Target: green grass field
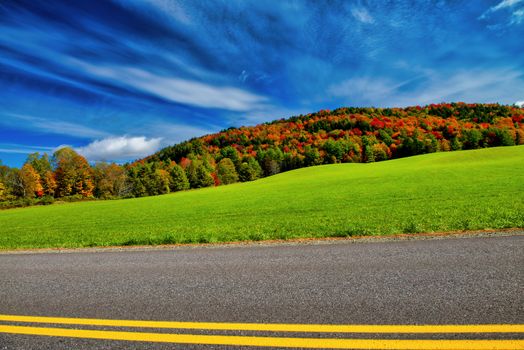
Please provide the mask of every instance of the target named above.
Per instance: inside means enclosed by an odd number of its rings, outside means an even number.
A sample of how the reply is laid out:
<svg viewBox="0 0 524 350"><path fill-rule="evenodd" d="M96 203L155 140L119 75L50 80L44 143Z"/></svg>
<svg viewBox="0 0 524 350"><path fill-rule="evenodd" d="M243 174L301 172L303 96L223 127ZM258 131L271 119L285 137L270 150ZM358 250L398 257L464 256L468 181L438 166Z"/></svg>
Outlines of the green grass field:
<svg viewBox="0 0 524 350"><path fill-rule="evenodd" d="M176 193L162 196L123 200L86 202L6 210L0 212L0 249L47 247L71 247L232 241L366 235L520 227L524 227L524 146L518 146L446 153L438 153L371 164L341 164L304 168L252 182Z"/></svg>

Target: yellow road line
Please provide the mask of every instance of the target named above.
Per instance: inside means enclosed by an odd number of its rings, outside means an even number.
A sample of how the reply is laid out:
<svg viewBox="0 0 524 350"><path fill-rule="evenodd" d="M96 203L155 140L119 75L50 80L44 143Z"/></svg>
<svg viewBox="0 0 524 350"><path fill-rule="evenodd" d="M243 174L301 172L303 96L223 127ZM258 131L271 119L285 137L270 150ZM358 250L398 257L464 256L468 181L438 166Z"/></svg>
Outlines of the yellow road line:
<svg viewBox="0 0 524 350"><path fill-rule="evenodd" d="M57 328L50 328L0 325L0 333L64 337L90 339L155 342L168 343L239 346L278 347L320 349L385 349L436 350L475 349L479 350L488 349L495 350L499 349L510 350L524 349L524 340L419 340L343 339L301 338L235 336L213 335L173 334L88 330L80 330Z"/></svg>
<svg viewBox="0 0 524 350"><path fill-rule="evenodd" d="M273 324L239 323L195 322L153 321L125 320L74 318L32 316L7 315L0 315L0 321L55 324L70 325L82 325L128 327L174 329L232 330L254 331L291 332L324 333L524 333L524 324L493 324L471 325L338 325L316 324Z"/></svg>

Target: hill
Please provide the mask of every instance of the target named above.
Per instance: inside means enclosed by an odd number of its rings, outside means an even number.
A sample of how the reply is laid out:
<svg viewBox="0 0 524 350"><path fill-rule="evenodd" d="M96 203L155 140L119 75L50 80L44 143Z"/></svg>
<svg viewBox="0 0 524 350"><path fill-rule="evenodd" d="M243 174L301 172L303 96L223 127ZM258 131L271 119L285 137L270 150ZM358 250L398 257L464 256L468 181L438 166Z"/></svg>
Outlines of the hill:
<svg viewBox="0 0 524 350"><path fill-rule="evenodd" d="M444 151L524 144L524 108L494 104L475 104L453 103L402 108L340 108L333 111L325 110L250 127L230 128L217 133L197 138L165 148L142 161L148 162L171 161L184 164L187 160L200 159L213 164L224 158L231 158L240 172L240 163L254 158L262 168L264 177L280 172L318 164L372 162L440 151Z"/></svg>
<svg viewBox="0 0 524 350"><path fill-rule="evenodd" d="M146 158L129 165L129 179L132 184L132 193L134 197L166 193L169 186L158 186L163 177L155 174L159 168L171 173L174 167L181 166L186 173L190 189L231 183L238 181L245 182L291 170L315 165L343 163L368 163L428 153L524 144L524 108L494 104L444 103L403 108L340 108L332 111L326 110L249 127L231 128L218 133L192 139L166 148Z"/></svg>
<svg viewBox="0 0 524 350"><path fill-rule="evenodd" d="M304 168L251 182L179 192L161 196L120 200L87 202L0 211L0 248L63 247L206 242L364 235L375 235L472 229L524 227L524 145L455 152L442 152L370 164L338 164Z"/></svg>

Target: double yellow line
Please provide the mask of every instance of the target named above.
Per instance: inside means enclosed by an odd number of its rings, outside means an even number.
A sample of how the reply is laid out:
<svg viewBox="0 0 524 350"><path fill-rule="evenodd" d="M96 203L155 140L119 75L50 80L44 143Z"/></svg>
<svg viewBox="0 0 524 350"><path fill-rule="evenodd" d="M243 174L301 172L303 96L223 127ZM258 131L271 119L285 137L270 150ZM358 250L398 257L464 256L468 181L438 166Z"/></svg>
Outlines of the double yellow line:
<svg viewBox="0 0 524 350"><path fill-rule="evenodd" d="M0 333L111 340L155 342L168 343L216 345L325 349L410 349L414 350L449 349L524 349L524 339L505 340L491 339L469 340L369 339L308 338L292 337L216 335L159 333L79 329L7 325L0 325ZM7 315L0 315L0 321L12 322L55 324L137 328L242 331L289 332L302 333L324 333L407 334L423 334L491 333L511 333L520 334L524 333L524 324L462 325L334 325L312 324L267 324L245 323L187 322L120 320Z"/></svg>

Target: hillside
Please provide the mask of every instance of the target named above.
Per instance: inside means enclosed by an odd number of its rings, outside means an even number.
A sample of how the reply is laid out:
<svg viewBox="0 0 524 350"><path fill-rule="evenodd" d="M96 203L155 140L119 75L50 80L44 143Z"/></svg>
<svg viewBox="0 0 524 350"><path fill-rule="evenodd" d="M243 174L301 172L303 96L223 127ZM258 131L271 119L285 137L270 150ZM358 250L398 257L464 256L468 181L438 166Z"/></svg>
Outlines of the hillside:
<svg viewBox="0 0 524 350"><path fill-rule="evenodd" d="M242 240L283 239L302 237L318 237L389 234L474 229L524 227L524 146L515 146L456 152L442 152L370 164L339 164L304 168L251 182L180 192L161 196L110 201L98 201L0 211L0 248L62 247L236 241Z"/></svg>
<svg viewBox="0 0 524 350"><path fill-rule="evenodd" d="M184 171L190 188L214 186L236 182L245 182L299 168L325 164L348 163L368 163L430 153L524 144L524 109L513 106L490 104L445 103L403 108L340 108L332 111L326 110L249 127L230 128L221 132L192 139L166 148L146 158L129 165L129 179L133 184L132 194L136 197L170 192L155 184L162 183L162 177L154 174L161 169L171 173L173 168L180 166Z"/></svg>
<svg viewBox="0 0 524 350"><path fill-rule="evenodd" d="M253 158L259 163L265 176L297 168L319 164L372 162L440 151L444 151L524 144L524 108L494 104L476 104L452 103L402 108L340 108L333 111L325 110L250 127L230 128L218 133L201 137L166 148L142 161L148 162L173 161L183 164L190 159L202 159L206 162L213 163L227 157L232 159L240 172L240 163Z"/></svg>

